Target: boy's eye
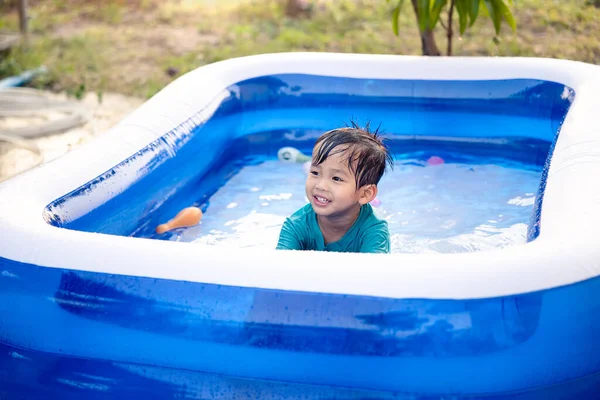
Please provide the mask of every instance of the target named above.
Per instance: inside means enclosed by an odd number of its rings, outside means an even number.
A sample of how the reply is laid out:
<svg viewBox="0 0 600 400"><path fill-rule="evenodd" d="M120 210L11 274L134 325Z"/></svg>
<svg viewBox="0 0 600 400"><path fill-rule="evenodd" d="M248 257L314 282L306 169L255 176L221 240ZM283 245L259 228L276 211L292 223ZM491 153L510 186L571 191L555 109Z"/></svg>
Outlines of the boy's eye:
<svg viewBox="0 0 600 400"><path fill-rule="evenodd" d="M343 182L343 180L341 178L337 177L333 177L333 180L337 182Z"/></svg>
<svg viewBox="0 0 600 400"><path fill-rule="evenodd" d="M315 176L319 175L318 174L318 172L316 171L310 171L310 175L311 174Z"/></svg>

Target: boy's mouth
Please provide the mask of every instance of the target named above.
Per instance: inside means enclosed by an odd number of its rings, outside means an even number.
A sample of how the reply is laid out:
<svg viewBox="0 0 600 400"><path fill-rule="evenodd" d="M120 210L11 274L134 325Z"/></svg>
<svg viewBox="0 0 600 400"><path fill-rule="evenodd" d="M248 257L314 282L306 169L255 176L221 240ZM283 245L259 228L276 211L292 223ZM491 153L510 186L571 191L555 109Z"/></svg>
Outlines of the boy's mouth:
<svg viewBox="0 0 600 400"><path fill-rule="evenodd" d="M320 206L324 206L330 203L330 202L331 201L324 197L316 195L313 195L313 199L314 198L316 204Z"/></svg>

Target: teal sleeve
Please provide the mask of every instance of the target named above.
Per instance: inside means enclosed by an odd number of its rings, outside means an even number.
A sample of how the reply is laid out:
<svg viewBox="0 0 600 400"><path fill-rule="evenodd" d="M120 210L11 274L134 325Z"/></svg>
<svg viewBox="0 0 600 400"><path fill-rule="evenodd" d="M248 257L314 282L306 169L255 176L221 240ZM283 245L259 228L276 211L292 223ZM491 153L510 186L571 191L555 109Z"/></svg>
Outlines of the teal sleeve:
<svg viewBox="0 0 600 400"><path fill-rule="evenodd" d="M388 228L386 222L381 224L377 225L370 228L363 238L360 250L361 253L390 253L390 238Z"/></svg>
<svg viewBox="0 0 600 400"><path fill-rule="evenodd" d="M276 250L302 250L302 243L300 238L296 229L294 229L294 225L288 217L284 223L281 229L279 238Z"/></svg>

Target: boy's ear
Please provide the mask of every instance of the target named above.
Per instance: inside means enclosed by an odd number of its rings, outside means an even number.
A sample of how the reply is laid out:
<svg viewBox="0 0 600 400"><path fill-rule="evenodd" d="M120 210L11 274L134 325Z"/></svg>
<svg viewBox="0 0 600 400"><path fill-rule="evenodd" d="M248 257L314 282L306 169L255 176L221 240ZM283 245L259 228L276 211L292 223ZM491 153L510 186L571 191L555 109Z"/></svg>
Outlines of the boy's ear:
<svg viewBox="0 0 600 400"><path fill-rule="evenodd" d="M378 189L376 185L372 184L369 184L364 186L359 189L360 193L359 194L359 203L362 205L366 204L372 201L376 196L378 192Z"/></svg>

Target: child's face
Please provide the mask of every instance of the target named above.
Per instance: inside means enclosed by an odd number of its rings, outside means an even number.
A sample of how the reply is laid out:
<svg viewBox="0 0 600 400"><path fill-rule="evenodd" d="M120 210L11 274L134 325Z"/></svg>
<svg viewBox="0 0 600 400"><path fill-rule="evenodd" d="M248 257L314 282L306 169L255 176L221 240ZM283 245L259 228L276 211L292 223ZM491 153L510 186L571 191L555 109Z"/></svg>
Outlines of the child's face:
<svg viewBox="0 0 600 400"><path fill-rule="evenodd" d="M349 169L347 162L347 153L331 154L321 165L311 165L309 173L306 181L306 194L311 204L313 209L317 215L329 217L341 217L367 203L375 197L376 189L375 185L368 185L357 190L355 176ZM330 153L335 153L336 149Z"/></svg>

